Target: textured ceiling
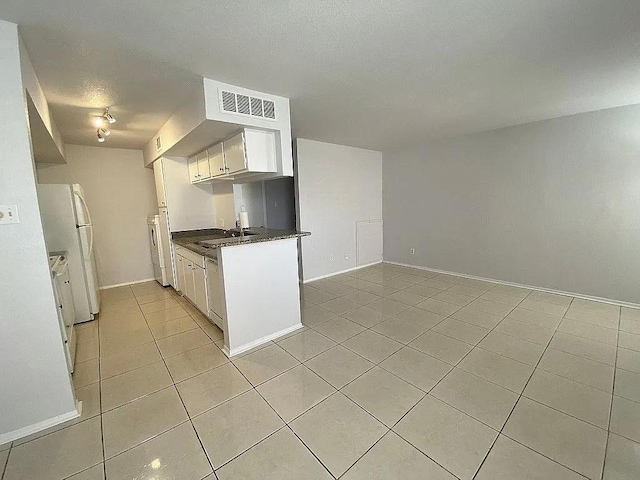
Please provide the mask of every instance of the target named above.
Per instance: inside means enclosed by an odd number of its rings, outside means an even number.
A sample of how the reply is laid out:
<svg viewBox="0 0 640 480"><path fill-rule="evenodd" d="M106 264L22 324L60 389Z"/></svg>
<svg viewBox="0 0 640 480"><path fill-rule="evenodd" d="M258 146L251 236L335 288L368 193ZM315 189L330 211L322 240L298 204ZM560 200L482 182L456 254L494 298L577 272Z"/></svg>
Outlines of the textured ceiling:
<svg viewBox="0 0 640 480"><path fill-rule="evenodd" d="M142 147L192 88L199 75L291 98L293 130L296 136L381 150L427 137L448 136L640 102L640 2L631 0L456 0L252 1L163 1L109 2L90 0L2 0L0 18L20 24L22 34L66 142L94 145L96 132L88 125L88 114L109 105L119 118L108 146Z"/></svg>

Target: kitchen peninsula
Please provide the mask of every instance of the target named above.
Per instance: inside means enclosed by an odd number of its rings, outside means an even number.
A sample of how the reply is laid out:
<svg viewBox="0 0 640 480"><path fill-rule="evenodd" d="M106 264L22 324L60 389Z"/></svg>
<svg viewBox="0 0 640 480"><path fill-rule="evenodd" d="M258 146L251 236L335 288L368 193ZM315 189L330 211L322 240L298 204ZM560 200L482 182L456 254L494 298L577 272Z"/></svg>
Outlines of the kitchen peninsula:
<svg viewBox="0 0 640 480"><path fill-rule="evenodd" d="M224 331L224 354L233 356L301 328L298 251L298 238L310 234L306 232L251 228L243 231L215 229L181 231L172 233L179 289L192 303Z"/></svg>

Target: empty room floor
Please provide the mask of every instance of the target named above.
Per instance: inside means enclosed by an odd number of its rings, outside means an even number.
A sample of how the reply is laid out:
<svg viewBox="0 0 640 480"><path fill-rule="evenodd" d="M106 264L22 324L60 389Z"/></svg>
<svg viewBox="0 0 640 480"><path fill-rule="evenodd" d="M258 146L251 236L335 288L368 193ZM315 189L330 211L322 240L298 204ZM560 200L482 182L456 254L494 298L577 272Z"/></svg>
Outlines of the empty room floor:
<svg viewBox="0 0 640 480"><path fill-rule="evenodd" d="M79 348L74 383L84 408L81 419L0 448L2 480L74 479L81 480L150 478L161 479L426 479L640 479L640 311L627 308L392 265L383 264L311 283L303 287L304 329L229 361L220 350L222 333L172 291L151 283L105 290L100 320L79 327Z"/></svg>

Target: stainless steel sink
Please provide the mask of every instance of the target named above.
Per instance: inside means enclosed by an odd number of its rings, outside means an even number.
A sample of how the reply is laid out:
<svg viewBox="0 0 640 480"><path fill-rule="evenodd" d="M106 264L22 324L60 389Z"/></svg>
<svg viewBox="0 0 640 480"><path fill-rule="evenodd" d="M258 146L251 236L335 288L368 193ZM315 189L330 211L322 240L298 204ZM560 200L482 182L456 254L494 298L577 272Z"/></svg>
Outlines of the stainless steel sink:
<svg viewBox="0 0 640 480"><path fill-rule="evenodd" d="M208 240L205 240L196 242L197 245L207 248L215 248L220 240L223 240L229 238L240 238L255 235L258 233L244 232L242 234L236 231L227 231L219 234L214 234L210 235Z"/></svg>

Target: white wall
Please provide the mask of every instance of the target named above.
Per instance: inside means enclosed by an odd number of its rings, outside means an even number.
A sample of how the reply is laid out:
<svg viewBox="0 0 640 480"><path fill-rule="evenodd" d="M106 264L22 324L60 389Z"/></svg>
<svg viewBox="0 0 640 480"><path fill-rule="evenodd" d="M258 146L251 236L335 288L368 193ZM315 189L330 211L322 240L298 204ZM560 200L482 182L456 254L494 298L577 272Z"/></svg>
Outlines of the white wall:
<svg viewBox="0 0 640 480"><path fill-rule="evenodd" d="M235 228L236 214L234 192L234 187L232 183L228 182L222 182L213 185L213 200L215 215L214 227L228 229Z"/></svg>
<svg viewBox="0 0 640 480"><path fill-rule="evenodd" d="M630 106L533 123L384 153L384 258L388 260L610 299L639 303L640 241L640 106ZM416 249L415 255L408 254L411 247Z"/></svg>
<svg viewBox="0 0 640 480"><path fill-rule="evenodd" d="M183 157L163 157L166 198L169 214L170 228L172 232L188 230L211 228L215 222L213 189L210 183L205 182L195 185L191 185L188 169L188 159Z"/></svg>
<svg viewBox="0 0 640 480"><path fill-rule="evenodd" d="M76 414L73 390L64 355L36 192L36 183L29 137L25 91L22 81L17 26L0 20L0 132L0 204L14 204L18 206L20 223L0 226L0 375L0 444L59 422Z"/></svg>
<svg viewBox="0 0 640 480"><path fill-rule="evenodd" d="M145 167L141 150L66 145L67 165L39 164L37 168L39 183L79 183L85 190L86 200L91 213L95 236L95 252L99 282L101 287L144 280L153 278L147 226L147 217L158 213L153 171Z"/></svg>
<svg viewBox="0 0 640 480"><path fill-rule="evenodd" d="M377 220L382 219L382 156L380 152L302 139L296 139L296 156L299 229L311 232L311 236L302 238L302 253L303 275L305 281L314 278L350 269L356 267L356 221ZM329 260L333 254L334 260Z"/></svg>

